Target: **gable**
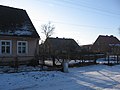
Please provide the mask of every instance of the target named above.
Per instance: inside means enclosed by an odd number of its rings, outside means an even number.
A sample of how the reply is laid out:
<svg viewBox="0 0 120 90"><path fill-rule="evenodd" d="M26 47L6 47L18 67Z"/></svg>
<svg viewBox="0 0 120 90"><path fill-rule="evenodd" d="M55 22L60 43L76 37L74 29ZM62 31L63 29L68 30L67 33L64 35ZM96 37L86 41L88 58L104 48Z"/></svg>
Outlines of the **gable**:
<svg viewBox="0 0 120 90"><path fill-rule="evenodd" d="M34 37L39 38L39 36L30 19L29 16L28 16L26 11L22 9L20 9L4 6L0 5L0 35L9 36L18 36L27 37L25 36L30 37Z"/></svg>
<svg viewBox="0 0 120 90"><path fill-rule="evenodd" d="M100 35L97 39L94 44L97 44L102 45L103 43L103 45L116 44L120 44L120 41L115 37L111 35L112 36L104 36Z"/></svg>
<svg viewBox="0 0 120 90"><path fill-rule="evenodd" d="M100 35L96 40L94 43L92 47L92 51L103 52L110 51L111 49L111 45L120 45L120 43L119 39L118 39L112 35L110 36L106 36Z"/></svg>

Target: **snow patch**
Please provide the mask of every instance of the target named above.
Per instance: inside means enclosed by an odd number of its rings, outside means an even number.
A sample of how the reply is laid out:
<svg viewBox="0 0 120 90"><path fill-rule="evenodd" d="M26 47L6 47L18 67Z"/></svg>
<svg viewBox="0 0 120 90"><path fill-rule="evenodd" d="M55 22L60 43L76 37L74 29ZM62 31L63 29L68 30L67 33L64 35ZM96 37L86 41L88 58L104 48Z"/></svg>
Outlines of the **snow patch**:
<svg viewBox="0 0 120 90"><path fill-rule="evenodd" d="M16 34L19 35L31 35L33 33L29 31L22 31L18 30L14 32L15 36Z"/></svg>

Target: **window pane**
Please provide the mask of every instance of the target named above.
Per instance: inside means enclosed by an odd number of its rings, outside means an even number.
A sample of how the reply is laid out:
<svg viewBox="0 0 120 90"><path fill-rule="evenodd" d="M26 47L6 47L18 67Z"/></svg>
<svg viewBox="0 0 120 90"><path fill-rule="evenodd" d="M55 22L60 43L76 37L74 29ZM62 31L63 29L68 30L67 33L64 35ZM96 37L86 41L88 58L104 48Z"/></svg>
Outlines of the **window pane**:
<svg viewBox="0 0 120 90"><path fill-rule="evenodd" d="M26 46L26 43L24 42L23 41L22 46Z"/></svg>
<svg viewBox="0 0 120 90"><path fill-rule="evenodd" d="M21 47L18 47L18 53L21 53Z"/></svg>
<svg viewBox="0 0 120 90"><path fill-rule="evenodd" d="M6 42L6 45L10 45L10 42Z"/></svg>
<svg viewBox="0 0 120 90"><path fill-rule="evenodd" d="M2 53L5 53L5 46L2 46Z"/></svg>
<svg viewBox="0 0 120 90"><path fill-rule="evenodd" d="M5 45L5 42L2 42L2 45Z"/></svg>
<svg viewBox="0 0 120 90"><path fill-rule="evenodd" d="M18 45L21 45L21 42L18 42Z"/></svg>
<svg viewBox="0 0 120 90"><path fill-rule="evenodd" d="M8 45L6 48L6 53L10 53L10 47Z"/></svg>
<svg viewBox="0 0 120 90"><path fill-rule="evenodd" d="M26 53L26 47L23 47L22 49L22 53Z"/></svg>

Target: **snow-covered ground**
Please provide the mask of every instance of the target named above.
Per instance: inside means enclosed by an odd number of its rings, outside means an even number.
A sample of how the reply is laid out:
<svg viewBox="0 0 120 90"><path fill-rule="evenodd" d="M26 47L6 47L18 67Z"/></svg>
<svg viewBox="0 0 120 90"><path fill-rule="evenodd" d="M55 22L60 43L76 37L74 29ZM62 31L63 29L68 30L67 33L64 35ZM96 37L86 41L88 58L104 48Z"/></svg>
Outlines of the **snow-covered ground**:
<svg viewBox="0 0 120 90"><path fill-rule="evenodd" d="M13 73L5 74L7 73L1 74L0 75L0 90L120 90L120 65L111 66L101 65L91 65L93 66L88 66L76 68L71 68L69 69L69 73L63 73L59 71L39 71L29 72Z"/></svg>

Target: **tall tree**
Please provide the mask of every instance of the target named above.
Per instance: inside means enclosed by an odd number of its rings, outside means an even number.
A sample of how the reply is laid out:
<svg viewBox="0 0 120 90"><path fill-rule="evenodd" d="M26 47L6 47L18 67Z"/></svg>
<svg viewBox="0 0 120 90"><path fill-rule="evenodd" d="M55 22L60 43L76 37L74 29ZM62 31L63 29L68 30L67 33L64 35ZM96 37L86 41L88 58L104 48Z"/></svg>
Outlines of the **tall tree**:
<svg viewBox="0 0 120 90"><path fill-rule="evenodd" d="M52 22L48 22L48 24L45 24L41 25L41 28L43 32L42 32L46 37L46 39L52 35L54 31L55 28L53 24L50 23Z"/></svg>

